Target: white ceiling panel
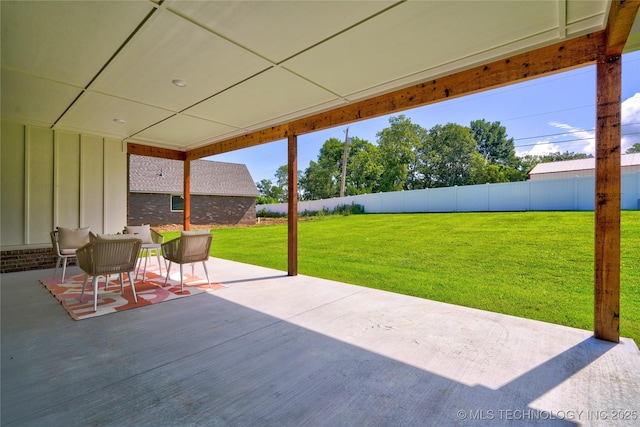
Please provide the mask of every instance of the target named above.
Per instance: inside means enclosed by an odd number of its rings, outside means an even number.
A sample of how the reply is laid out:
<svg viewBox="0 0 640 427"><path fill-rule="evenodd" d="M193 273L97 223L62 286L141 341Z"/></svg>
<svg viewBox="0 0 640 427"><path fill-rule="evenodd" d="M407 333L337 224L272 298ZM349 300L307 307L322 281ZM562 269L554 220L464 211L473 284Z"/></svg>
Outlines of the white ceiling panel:
<svg viewBox="0 0 640 427"><path fill-rule="evenodd" d="M393 5L398 1L208 1L170 1L165 3L167 7L180 13L233 41L263 56L273 62L277 63L300 52Z"/></svg>
<svg viewBox="0 0 640 427"><path fill-rule="evenodd" d="M605 2L591 1L567 1L566 6L566 23L569 25L577 23L581 21L589 20L595 17L601 19L607 15L609 7L609 4Z"/></svg>
<svg viewBox="0 0 640 427"><path fill-rule="evenodd" d="M374 86L469 57L481 52L500 48L502 54L509 52L508 44L557 28L558 22L558 6L552 2L499 2L500 8L488 8L485 2L455 2L407 2L375 18L284 63L284 67L304 76L343 96ZM318 64L340 64L334 67L318 67Z"/></svg>
<svg viewBox="0 0 640 427"><path fill-rule="evenodd" d="M95 1L8 1L2 0L0 4L2 15L2 66L78 86L85 87L144 18L153 8L149 2Z"/></svg>
<svg viewBox="0 0 640 427"><path fill-rule="evenodd" d="M23 121L29 124L37 124L48 126L57 120L71 103L82 91L81 89L10 70L3 69L1 75L1 100L2 116L3 120Z"/></svg>
<svg viewBox="0 0 640 427"><path fill-rule="evenodd" d="M57 128L73 130L85 129L89 132L124 138L134 134L170 116L172 112L155 107L136 103L123 99L97 93L85 92L59 122ZM117 122L113 119L124 119L125 123Z"/></svg>
<svg viewBox="0 0 640 427"><path fill-rule="evenodd" d="M173 146L173 148L186 146L205 140L238 131L238 129L229 126L182 114L178 114L158 124L135 135L134 139L138 140L155 141L161 140L169 146Z"/></svg>
<svg viewBox="0 0 640 427"><path fill-rule="evenodd" d="M134 38L96 81L91 89L175 111L179 111L201 100L205 97L218 92L269 67L268 62L198 26L194 25L170 12L159 11L147 25ZM188 83L187 87L179 88L171 83L173 79L183 79Z"/></svg>
<svg viewBox="0 0 640 427"><path fill-rule="evenodd" d="M325 1L308 0L282 1L225 0L215 1L168 0L0 1L2 119L144 142L150 146L169 147L185 151L251 131L263 129L483 64L604 28L612 0L527 0L385 1L363 0ZM626 51L640 49L640 26L637 22L630 33ZM173 79L184 79L188 86L180 88L170 84ZM126 123L112 121L121 117Z"/></svg>
<svg viewBox="0 0 640 427"><path fill-rule="evenodd" d="M189 109L185 112L192 115L227 124L235 127L244 128L301 110L307 107L327 102L336 99L336 96L282 69L275 67L251 79Z"/></svg>

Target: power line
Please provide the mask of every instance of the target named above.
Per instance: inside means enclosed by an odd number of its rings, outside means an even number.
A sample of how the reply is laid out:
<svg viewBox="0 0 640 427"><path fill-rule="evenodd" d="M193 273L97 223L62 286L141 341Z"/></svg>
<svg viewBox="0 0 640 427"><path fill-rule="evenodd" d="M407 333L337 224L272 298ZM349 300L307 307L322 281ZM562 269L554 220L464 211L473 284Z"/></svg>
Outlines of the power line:
<svg viewBox="0 0 640 427"><path fill-rule="evenodd" d="M591 138L582 138L569 140L555 141L551 141L537 142L532 144L514 145L514 148L528 147L538 145L556 144L557 145L565 143L574 142L586 141L591 139L595 139L595 136ZM623 137L626 136L636 135L640 135L640 132L634 132L630 133L620 135Z"/></svg>
<svg viewBox="0 0 640 427"><path fill-rule="evenodd" d="M585 132L591 132L595 131L595 127L590 129L578 130L562 132L560 133L550 134L535 136L525 137L519 138L515 138L514 141L519 141L529 139L543 138L547 137L558 136L576 133ZM640 125L640 121L639 123L631 123L622 125L622 127L629 126L633 126Z"/></svg>

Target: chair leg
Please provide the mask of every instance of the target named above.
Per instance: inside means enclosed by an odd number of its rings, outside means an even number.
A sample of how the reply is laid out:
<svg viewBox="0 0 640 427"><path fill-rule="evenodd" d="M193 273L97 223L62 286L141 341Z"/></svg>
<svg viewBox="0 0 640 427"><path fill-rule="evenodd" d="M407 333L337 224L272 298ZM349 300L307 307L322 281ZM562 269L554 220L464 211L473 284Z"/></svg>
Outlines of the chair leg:
<svg viewBox="0 0 640 427"><path fill-rule="evenodd" d="M119 274L119 278L121 286L121 295L124 296L124 287L123 276L122 272L121 272L117 274Z"/></svg>
<svg viewBox="0 0 640 427"><path fill-rule="evenodd" d="M157 249L155 250L158 263L158 266L160 275L162 274L162 270L160 256L160 251L161 250Z"/></svg>
<svg viewBox="0 0 640 427"><path fill-rule="evenodd" d="M184 292L183 285L183 264L180 264L180 278L181 292Z"/></svg>
<svg viewBox="0 0 640 427"><path fill-rule="evenodd" d="M63 266L62 275L61 283L64 283L65 276L67 263L67 257L63 257L64 262Z"/></svg>
<svg viewBox="0 0 640 427"><path fill-rule="evenodd" d="M84 280L83 282L83 286L80 298L80 301L81 303L85 292L86 285L88 280L88 274L85 274Z"/></svg>
<svg viewBox="0 0 640 427"><path fill-rule="evenodd" d="M98 285L97 280L98 282L98 276L94 276L92 282L93 289L94 295L94 312L98 311L97 310L97 305Z"/></svg>
<svg viewBox="0 0 640 427"><path fill-rule="evenodd" d="M203 261L203 265L205 272L205 273L209 286L211 286L211 282L209 278L208 271L206 266L206 262Z"/></svg>
<svg viewBox="0 0 640 427"><path fill-rule="evenodd" d="M134 283L135 279L133 275L131 274L134 272L129 272L128 275L130 284L134 298L134 302L137 303L137 296L135 287Z"/></svg>
<svg viewBox="0 0 640 427"><path fill-rule="evenodd" d="M139 270L142 269L142 259L144 255L143 253L145 250L146 249L141 249L138 255L138 258L136 264L136 279L138 278Z"/></svg>
<svg viewBox="0 0 640 427"><path fill-rule="evenodd" d="M166 276L164 285L166 288L169 277L171 264L171 261L169 261L166 271Z"/></svg>
<svg viewBox="0 0 640 427"><path fill-rule="evenodd" d="M57 275L57 272L62 260L62 257L58 257L56 260L56 262L54 274L54 279Z"/></svg>

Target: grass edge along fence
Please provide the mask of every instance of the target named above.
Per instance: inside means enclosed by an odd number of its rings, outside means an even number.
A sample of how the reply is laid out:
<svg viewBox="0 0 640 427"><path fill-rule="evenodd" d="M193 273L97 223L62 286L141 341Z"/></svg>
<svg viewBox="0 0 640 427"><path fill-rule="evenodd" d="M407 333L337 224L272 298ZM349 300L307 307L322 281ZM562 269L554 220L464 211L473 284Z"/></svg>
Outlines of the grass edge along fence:
<svg viewBox="0 0 640 427"><path fill-rule="evenodd" d="M508 212L504 213L405 214L375 214L318 217L298 223L299 273L464 306L589 330L593 330L594 212ZM287 271L287 225L278 225L215 229L212 256ZM640 211L622 211L621 275L621 336L640 341Z"/></svg>

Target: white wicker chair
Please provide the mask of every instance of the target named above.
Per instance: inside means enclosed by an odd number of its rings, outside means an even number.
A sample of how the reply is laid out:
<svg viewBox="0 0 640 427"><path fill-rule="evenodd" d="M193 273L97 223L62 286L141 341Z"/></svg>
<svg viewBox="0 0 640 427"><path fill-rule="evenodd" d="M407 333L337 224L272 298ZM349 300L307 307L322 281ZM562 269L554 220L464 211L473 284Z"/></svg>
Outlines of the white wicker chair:
<svg viewBox="0 0 640 427"><path fill-rule="evenodd" d="M124 291L123 273L127 273L129 277L129 283L133 292L134 300L137 304L137 298L133 276L141 245L141 240L126 235L122 235L117 238L101 237L99 236L86 245L76 251L79 266L85 272L85 276L80 301L82 301L89 276L93 276L92 282L94 297L94 311L97 311L97 282L99 276L105 276L107 282L109 274L119 274L122 295Z"/></svg>
<svg viewBox="0 0 640 427"><path fill-rule="evenodd" d="M162 250L164 258L170 261L167 267L167 273L164 286L166 286L168 281L172 261L180 265L180 279L181 291L184 291L183 282L183 264L192 264L192 276L194 273L194 263L199 262L203 263L204 268L208 284L211 284L206 265L209 255L213 236L207 231L195 232L183 231L181 237L175 239L162 244Z"/></svg>
<svg viewBox="0 0 640 427"><path fill-rule="evenodd" d="M54 275L54 279L57 275L58 268L62 267L62 275L61 282L64 282L65 278L67 263L69 259L76 258L76 250L82 246L89 242L89 228L73 229L59 227L55 230L50 232L50 236L56 261Z"/></svg>
<svg viewBox="0 0 640 427"><path fill-rule="evenodd" d="M153 251L157 259L160 274L162 274L162 265L160 251L164 238L161 234L150 228L148 224L147 225L137 226L126 226L124 230L125 234L135 235L138 238L142 240L141 252L139 261L138 270L142 267L143 258L144 258L143 281L146 281L146 273L148 261Z"/></svg>

